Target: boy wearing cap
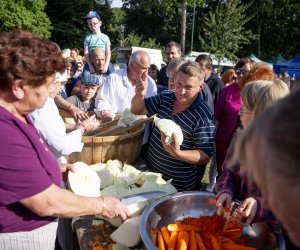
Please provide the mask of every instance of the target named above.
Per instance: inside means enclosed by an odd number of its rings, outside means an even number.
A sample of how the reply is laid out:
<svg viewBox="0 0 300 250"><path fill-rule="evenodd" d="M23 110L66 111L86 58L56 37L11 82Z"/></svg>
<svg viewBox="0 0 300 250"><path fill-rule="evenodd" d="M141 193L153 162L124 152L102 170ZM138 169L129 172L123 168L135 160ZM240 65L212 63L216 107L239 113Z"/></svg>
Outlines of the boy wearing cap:
<svg viewBox="0 0 300 250"><path fill-rule="evenodd" d="M95 106L95 97L99 89L100 85L100 80L98 75L92 74L86 74L82 79L82 83L80 86L80 93L78 94L73 95L68 98L67 101L71 103L85 112L92 113L93 113Z"/></svg>
<svg viewBox="0 0 300 250"><path fill-rule="evenodd" d="M109 37L101 32L100 28L102 24L100 17L96 11L90 11L84 19L85 20L87 21L88 26L92 33L87 35L85 38L84 43L84 53L85 59L89 67L91 73L92 73L96 72L91 62L89 57L91 54L92 50L96 48L100 48L104 50L105 52L106 59L105 63L104 72L102 73L106 73L108 70L109 65L111 56L111 52L110 45L111 45Z"/></svg>

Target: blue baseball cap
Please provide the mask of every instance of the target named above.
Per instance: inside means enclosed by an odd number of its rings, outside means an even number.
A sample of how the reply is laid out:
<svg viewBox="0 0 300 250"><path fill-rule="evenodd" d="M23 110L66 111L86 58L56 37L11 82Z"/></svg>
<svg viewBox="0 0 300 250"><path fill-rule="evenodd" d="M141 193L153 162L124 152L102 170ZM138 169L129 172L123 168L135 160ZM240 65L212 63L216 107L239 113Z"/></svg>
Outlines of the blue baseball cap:
<svg viewBox="0 0 300 250"><path fill-rule="evenodd" d="M91 85L100 86L100 80L98 76L94 74L86 73L81 80L82 82L82 84L87 85Z"/></svg>
<svg viewBox="0 0 300 250"><path fill-rule="evenodd" d="M96 19L101 20L99 14L95 11L90 11L85 18L82 19L84 20L91 19L94 18L98 18Z"/></svg>

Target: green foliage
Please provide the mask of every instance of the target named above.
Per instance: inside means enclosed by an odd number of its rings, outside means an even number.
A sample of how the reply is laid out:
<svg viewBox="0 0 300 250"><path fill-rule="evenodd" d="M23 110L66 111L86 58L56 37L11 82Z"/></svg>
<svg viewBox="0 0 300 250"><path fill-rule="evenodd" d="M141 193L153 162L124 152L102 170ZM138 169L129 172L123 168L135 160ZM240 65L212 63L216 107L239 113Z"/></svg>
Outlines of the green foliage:
<svg viewBox="0 0 300 250"><path fill-rule="evenodd" d="M8 0L1 0L0 9L0 31L8 31L15 28L28 30L37 35L39 35L47 38L50 37L51 23L48 17L44 12L46 1L44 0L14 0L16 1Z"/></svg>
<svg viewBox="0 0 300 250"><path fill-rule="evenodd" d="M251 13L255 15L253 19L247 24L247 28L252 30L256 34L258 35L256 40L251 44L244 46L243 50L244 54L252 52L257 54L262 60L267 60L280 52L285 58L291 58L300 53L299 38L300 40L300 25L299 21L300 17L300 2L297 0L264 0L262 1L255 1L253 5L247 10L247 13ZM261 51L258 51L258 42L260 42ZM247 0L243 0L243 2L247 2Z"/></svg>
<svg viewBox="0 0 300 250"><path fill-rule="evenodd" d="M156 39L150 38L144 40L142 35L138 35L133 32L127 35L129 36L125 37L121 32L118 41L118 46L121 47L129 47L134 46L139 47L143 47L156 49L160 49L161 45L155 41L157 40Z"/></svg>
<svg viewBox="0 0 300 250"><path fill-rule="evenodd" d="M203 50L215 54L220 60L225 57L234 60L238 59L235 55L244 44L249 44L254 37L255 37L250 30L246 30L244 27L245 25L252 17L246 15L245 11L251 4L246 4L242 5L240 0L229 0L224 3L221 3L216 6L215 9L209 11L207 16L204 19L203 29L202 36L200 34L199 39L200 43Z"/></svg>

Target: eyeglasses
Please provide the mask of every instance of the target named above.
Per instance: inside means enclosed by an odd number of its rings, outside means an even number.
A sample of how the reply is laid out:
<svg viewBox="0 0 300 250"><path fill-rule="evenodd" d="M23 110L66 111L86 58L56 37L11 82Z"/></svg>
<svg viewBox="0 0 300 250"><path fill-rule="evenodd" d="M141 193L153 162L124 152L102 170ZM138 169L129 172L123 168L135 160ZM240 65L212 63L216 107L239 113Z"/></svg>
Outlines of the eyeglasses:
<svg viewBox="0 0 300 250"><path fill-rule="evenodd" d="M247 74L249 70L245 69L237 69L236 72L237 75L243 75Z"/></svg>
<svg viewBox="0 0 300 250"><path fill-rule="evenodd" d="M238 113L240 115L250 115L254 112L249 111L251 112L245 112L243 107L241 106Z"/></svg>

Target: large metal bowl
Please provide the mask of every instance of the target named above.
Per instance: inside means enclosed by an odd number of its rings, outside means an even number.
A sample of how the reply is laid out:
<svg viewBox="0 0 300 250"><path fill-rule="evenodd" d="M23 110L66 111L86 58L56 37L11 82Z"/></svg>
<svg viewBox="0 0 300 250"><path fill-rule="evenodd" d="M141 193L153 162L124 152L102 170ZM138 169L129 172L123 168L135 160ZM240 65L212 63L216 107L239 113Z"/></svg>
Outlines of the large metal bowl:
<svg viewBox="0 0 300 250"><path fill-rule="evenodd" d="M180 220L186 217L192 217L197 218L206 215L212 215L215 210L216 198L212 193L204 192L188 191L190 192L182 192L166 196L154 202L147 208L143 212L140 223L140 233L145 249L152 250L156 250L157 248L151 240L150 235L150 229L158 229L169 224L175 223L176 220ZM249 244L260 249L274 249L285 250L285 245L282 235L279 233L275 235L265 223L261 223L247 231L252 231L252 237L249 236Z"/></svg>

